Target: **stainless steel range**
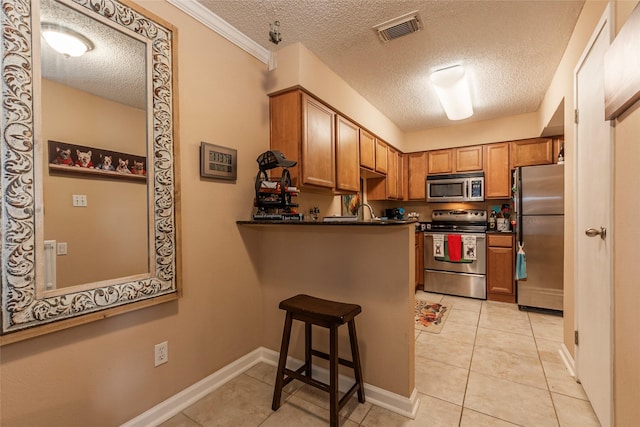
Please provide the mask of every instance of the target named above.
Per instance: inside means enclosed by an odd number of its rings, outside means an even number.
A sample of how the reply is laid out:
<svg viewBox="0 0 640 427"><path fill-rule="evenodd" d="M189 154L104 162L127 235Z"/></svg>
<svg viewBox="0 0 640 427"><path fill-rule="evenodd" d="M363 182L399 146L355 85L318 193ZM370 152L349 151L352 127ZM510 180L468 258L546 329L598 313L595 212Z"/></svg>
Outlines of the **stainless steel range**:
<svg viewBox="0 0 640 427"><path fill-rule="evenodd" d="M487 212L483 210L436 210L432 212L432 222L426 224L426 230L424 234L424 289L428 292L447 294L482 299L486 299L486 246Z"/></svg>

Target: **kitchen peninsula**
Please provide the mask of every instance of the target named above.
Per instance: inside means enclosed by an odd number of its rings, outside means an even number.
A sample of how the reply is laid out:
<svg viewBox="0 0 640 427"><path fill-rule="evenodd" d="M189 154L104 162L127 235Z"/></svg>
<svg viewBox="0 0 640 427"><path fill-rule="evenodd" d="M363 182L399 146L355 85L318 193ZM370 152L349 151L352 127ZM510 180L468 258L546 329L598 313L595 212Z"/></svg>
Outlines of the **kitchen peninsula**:
<svg viewBox="0 0 640 427"><path fill-rule="evenodd" d="M262 287L263 347L279 352L284 316L284 311L278 309L279 302L296 294L308 294L316 297L361 305L362 313L356 321L367 399L391 404L400 412L410 416L416 412L417 402L414 383L414 348L415 236L415 223L404 222L392 223L359 222L355 223L310 222L270 223L262 221L238 221L240 233L250 254ZM294 322L289 355L303 361L304 328L300 322ZM346 328L341 328L339 339L339 356L349 359L349 343ZM314 345L328 351L328 332L322 328L315 328Z"/></svg>

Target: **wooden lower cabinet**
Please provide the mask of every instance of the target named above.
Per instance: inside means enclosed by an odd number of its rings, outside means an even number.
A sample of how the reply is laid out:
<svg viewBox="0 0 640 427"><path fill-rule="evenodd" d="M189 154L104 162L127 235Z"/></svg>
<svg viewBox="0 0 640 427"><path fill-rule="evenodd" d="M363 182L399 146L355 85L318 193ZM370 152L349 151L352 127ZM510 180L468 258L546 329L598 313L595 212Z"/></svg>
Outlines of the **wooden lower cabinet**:
<svg viewBox="0 0 640 427"><path fill-rule="evenodd" d="M424 232L416 232L415 237L415 272L416 290L423 289L424 285Z"/></svg>
<svg viewBox="0 0 640 427"><path fill-rule="evenodd" d="M496 233L487 233L487 299L496 301L516 303L515 284L515 235L511 233L498 234Z"/></svg>

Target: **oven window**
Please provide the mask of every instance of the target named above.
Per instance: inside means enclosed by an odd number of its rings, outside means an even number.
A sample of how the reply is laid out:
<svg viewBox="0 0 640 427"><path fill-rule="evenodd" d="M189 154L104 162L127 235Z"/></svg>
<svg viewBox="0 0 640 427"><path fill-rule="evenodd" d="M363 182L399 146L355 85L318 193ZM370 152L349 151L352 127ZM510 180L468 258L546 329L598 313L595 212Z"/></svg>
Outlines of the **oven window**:
<svg viewBox="0 0 640 427"><path fill-rule="evenodd" d="M448 182L446 183L430 183L430 197L461 197L464 195L463 190L463 182L453 183Z"/></svg>

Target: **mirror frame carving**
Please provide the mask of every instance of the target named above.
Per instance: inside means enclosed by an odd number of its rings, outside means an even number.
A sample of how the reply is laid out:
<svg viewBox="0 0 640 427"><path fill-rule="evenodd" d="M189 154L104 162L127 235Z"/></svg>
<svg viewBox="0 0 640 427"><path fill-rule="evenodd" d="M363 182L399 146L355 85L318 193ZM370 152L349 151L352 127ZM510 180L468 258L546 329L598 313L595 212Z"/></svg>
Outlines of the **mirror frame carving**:
<svg viewBox="0 0 640 427"><path fill-rule="evenodd" d="M116 28L124 27L144 38L151 49L152 93L152 140L148 146L149 169L154 170L148 181L153 185L152 198L149 202L149 220L153 222L152 247L155 251L149 275L143 278L125 278L103 287L74 289L65 294L49 295L38 290L36 280L39 270L36 263L39 247L43 245L42 228L35 214L42 211L41 185L38 180L38 162L45 142L36 139L40 132L34 125L34 117L39 101L34 98L34 76L39 77L39 70L34 70L33 36L40 32L31 28L32 0L2 0L1 20L2 116L0 142L1 155L0 160L0 218L2 254L1 321L0 344L5 344L175 299L179 297L178 276L177 230L176 147L174 140L174 118L177 114L174 96L175 76L173 71L176 31L174 27L135 5L116 0L68 0L83 11L100 16Z"/></svg>

